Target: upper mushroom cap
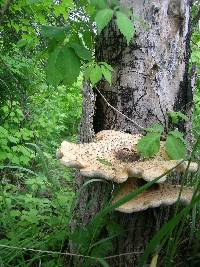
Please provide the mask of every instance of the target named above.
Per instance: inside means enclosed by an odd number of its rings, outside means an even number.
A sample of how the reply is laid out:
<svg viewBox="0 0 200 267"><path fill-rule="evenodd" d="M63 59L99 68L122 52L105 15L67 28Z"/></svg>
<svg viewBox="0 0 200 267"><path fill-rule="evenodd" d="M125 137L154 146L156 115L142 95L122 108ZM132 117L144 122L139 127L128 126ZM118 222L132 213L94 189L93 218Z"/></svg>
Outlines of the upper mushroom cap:
<svg viewBox="0 0 200 267"><path fill-rule="evenodd" d="M154 184L152 187L146 190L131 200L120 206L115 210L125 213L131 213L145 210L149 208L153 208L166 205L171 205L177 202L181 188L181 185L161 184ZM117 202L119 200L130 193L133 192L141 186L139 179L129 179L125 183L121 185L121 188L114 198L113 203ZM184 204L184 205L188 204L191 200L193 195L193 189L188 187L183 187L180 198L180 203Z"/></svg>
<svg viewBox="0 0 200 267"><path fill-rule="evenodd" d="M153 158L142 160L140 158L136 151L136 145L141 136L137 134L130 134L112 130L105 130L97 133L94 141L90 143L78 144L71 143L66 141L62 142L61 147L57 153L58 157L63 164L69 167L78 168L83 176L90 177L99 177L119 183L125 182L130 177L142 178L147 181L151 181L157 177L163 175L156 183L163 183L166 179L165 173L177 165L179 161L173 160L169 160L164 150L162 141L161 144L161 148L158 154ZM187 168L187 163L183 162L177 167L177 171L183 172ZM189 170L196 171L197 167L197 163L190 163Z"/></svg>

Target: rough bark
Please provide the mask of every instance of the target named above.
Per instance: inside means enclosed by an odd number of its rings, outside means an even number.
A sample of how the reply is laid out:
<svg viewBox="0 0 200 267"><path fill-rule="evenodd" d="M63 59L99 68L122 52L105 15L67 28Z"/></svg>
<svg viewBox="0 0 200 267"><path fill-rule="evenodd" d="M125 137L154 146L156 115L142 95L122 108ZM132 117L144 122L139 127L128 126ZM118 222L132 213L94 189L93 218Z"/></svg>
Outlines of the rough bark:
<svg viewBox="0 0 200 267"><path fill-rule="evenodd" d="M144 28L140 22L135 21L135 25L137 30L134 40L128 45L122 36L116 28L115 24L111 22L98 39L96 43L96 53L98 61L106 61L114 67L114 75L111 87L105 82L101 82L98 87L110 103L123 113L144 127L148 127L154 123L159 122L169 128L169 123L166 114L169 111L184 111L191 115L193 96L192 88L188 72L189 50L190 30L189 26L190 4L190 0L123 0L121 3L132 8L135 16L139 17L141 21L145 22L147 27ZM163 223L168 220L170 213L170 208L155 208L143 212L128 214L117 213L117 222L127 229L131 229L125 237L119 237L115 241L113 254L136 251L142 252L148 242ZM87 142L91 140L93 136L93 131L98 132L104 129L116 129L131 133L138 133L139 131L133 124L108 107L102 98L97 94L94 107L94 94L88 86L84 86L84 91L85 101L91 104L83 106L83 118L80 133L80 142ZM91 218L96 214L102 206L104 195L108 190L104 184L97 184L85 191L81 197L77 212L80 216L82 225L86 225ZM110 261L111 266L121 266L125 267L136 266L137 259L140 254L134 254L129 256L116 258ZM79 188L84 179L78 176L76 181ZM191 125L181 125L181 129L189 131ZM95 200L92 205L86 208L87 203L94 198Z"/></svg>

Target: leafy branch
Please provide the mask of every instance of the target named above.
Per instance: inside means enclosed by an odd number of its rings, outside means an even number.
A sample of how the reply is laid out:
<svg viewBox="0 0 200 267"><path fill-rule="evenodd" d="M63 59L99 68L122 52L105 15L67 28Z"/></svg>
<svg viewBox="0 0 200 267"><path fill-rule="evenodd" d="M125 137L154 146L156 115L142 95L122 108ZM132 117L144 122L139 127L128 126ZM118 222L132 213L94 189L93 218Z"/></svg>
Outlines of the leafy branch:
<svg viewBox="0 0 200 267"><path fill-rule="evenodd" d="M41 36L46 39L48 43L47 51L48 60L46 69L47 81L55 87L60 84L71 85L75 82L80 74L81 70L83 70L86 79L90 81L93 86L103 78L111 85L113 68L108 64L104 62L95 63L94 54L94 50L88 42L88 35L91 39L92 34L96 33L94 26L95 24L97 29L97 34L100 34L104 28L108 25L111 20L114 19L119 30L126 39L128 44L129 44L135 33L135 29L132 20L132 12L128 9L121 6L117 0L105 1L88 0L88 5L82 4L86 12L86 16L90 21L93 26L92 33L90 27L85 27L84 31L80 34L77 34L73 28L76 23L76 19L71 19L72 21L62 27L52 26L42 26L41 31ZM82 27L80 21L79 29ZM83 14L79 15L83 17Z"/></svg>
<svg viewBox="0 0 200 267"><path fill-rule="evenodd" d="M160 142L161 138L165 140L165 145L164 143L165 150L170 159L175 160L182 159L185 157L186 153L186 141L184 140L183 133L177 130L171 131L167 133L164 132L164 128L163 126L159 124L155 124L150 128L146 128L147 134L140 139L137 145L137 149L139 154L144 158L149 158L154 156L159 152L160 148ZM180 118L186 117L183 113Z"/></svg>

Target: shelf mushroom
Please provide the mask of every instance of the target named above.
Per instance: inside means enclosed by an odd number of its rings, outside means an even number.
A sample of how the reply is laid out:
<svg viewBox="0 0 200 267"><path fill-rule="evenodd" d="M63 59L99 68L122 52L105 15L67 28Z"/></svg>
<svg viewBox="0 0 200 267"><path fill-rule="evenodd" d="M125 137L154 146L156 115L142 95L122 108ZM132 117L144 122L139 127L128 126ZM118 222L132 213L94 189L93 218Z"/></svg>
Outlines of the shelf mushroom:
<svg viewBox="0 0 200 267"><path fill-rule="evenodd" d="M137 152L136 146L138 141L141 137L141 135L135 134L134 135L118 131L110 130L105 130L96 134L95 138L93 142L80 144L76 144L65 141L63 141L60 148L57 152L57 157L65 166L79 169L82 176L89 177L100 177L120 184L124 183L125 189L127 184L131 183L131 188L136 186L134 181L138 180L139 178L147 182L154 180L156 177L163 176L155 183L160 184L165 182L167 178L166 172L174 168L178 172L183 172L187 169L188 162L180 162L176 160L170 160L165 152L163 142L161 142L160 150L153 158L141 160ZM157 191L157 196L161 197L164 191L169 190L170 185L164 185L159 187L159 194ZM198 165L192 161L189 165L188 171L196 172ZM176 200L176 195L174 190L173 200L164 200L164 194L162 204L169 203L173 204ZM151 201L151 204L143 206L143 210L149 207L155 207L158 203L153 205ZM176 186L176 193L178 189Z"/></svg>
<svg viewBox="0 0 200 267"><path fill-rule="evenodd" d="M181 190L181 186L177 185L167 184L155 184L137 196L136 197L115 209L124 213L131 213L145 210L149 208L153 208L161 206L171 205L177 202L179 196L180 190L181 192L180 198L179 200L181 204L185 205L189 204L192 198L193 194L193 189L189 187L183 187ZM113 199L113 204L130 193L137 190L141 186L138 179L129 179L121 186L120 190Z"/></svg>

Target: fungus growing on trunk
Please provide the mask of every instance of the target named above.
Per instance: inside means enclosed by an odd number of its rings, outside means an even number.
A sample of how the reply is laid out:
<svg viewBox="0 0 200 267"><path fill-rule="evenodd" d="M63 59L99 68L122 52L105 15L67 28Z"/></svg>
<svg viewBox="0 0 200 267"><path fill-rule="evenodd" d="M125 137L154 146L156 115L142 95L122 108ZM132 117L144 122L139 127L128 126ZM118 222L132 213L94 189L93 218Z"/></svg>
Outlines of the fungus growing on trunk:
<svg viewBox="0 0 200 267"><path fill-rule="evenodd" d="M181 185L163 184L155 184L137 196L136 197L117 208L116 210L125 213L131 213L145 210L149 208L153 208L161 206L171 205L178 201ZM113 204L130 193L138 189L142 185L138 179L131 179L129 178L126 182L122 184L120 189L118 193L114 196ZM183 187L181 192L180 199L180 203L186 205L191 201L193 194L193 189L189 187Z"/></svg>
<svg viewBox="0 0 200 267"><path fill-rule="evenodd" d="M176 171L183 172L187 169L187 162L183 162L177 166L179 161L175 160L170 160L164 150L163 142L161 142L161 147L159 152L155 157L141 160L139 155L137 153L136 145L141 136L139 135L132 135L130 134L112 130L104 130L97 134L93 142L81 144L75 144L65 141L61 145L61 147L57 153L57 156L63 164L69 167L80 169L80 173L84 176L89 177L100 177L118 183L124 183L129 177L136 178L141 178L146 181L151 181L157 177L162 176L156 183L163 183L167 178L166 172L176 167ZM189 171L196 171L197 167L197 163L190 163L189 167Z"/></svg>
<svg viewBox="0 0 200 267"><path fill-rule="evenodd" d="M170 160L165 152L163 142L161 142L160 150L153 158L145 159L140 159L140 157L137 153L136 145L141 136L139 135L132 135L130 134L112 130L105 130L97 133L93 143L76 144L65 141L61 144L61 148L57 151L57 157L62 163L68 167L76 168L80 169L80 173L86 177L99 177L121 184L121 189L115 197L113 201L115 202L129 193L136 190L139 186L156 178L162 176L151 188L145 191L130 201L120 206L117 210L126 213L135 212L164 205L169 205L173 204L177 201L180 190L180 185L163 184L167 178L166 172L168 172L172 169L178 172L184 172L188 168L189 171L196 172L198 165L192 161L189 165L187 161ZM193 193L193 189L184 187L180 197L180 202L184 204L190 203Z"/></svg>

